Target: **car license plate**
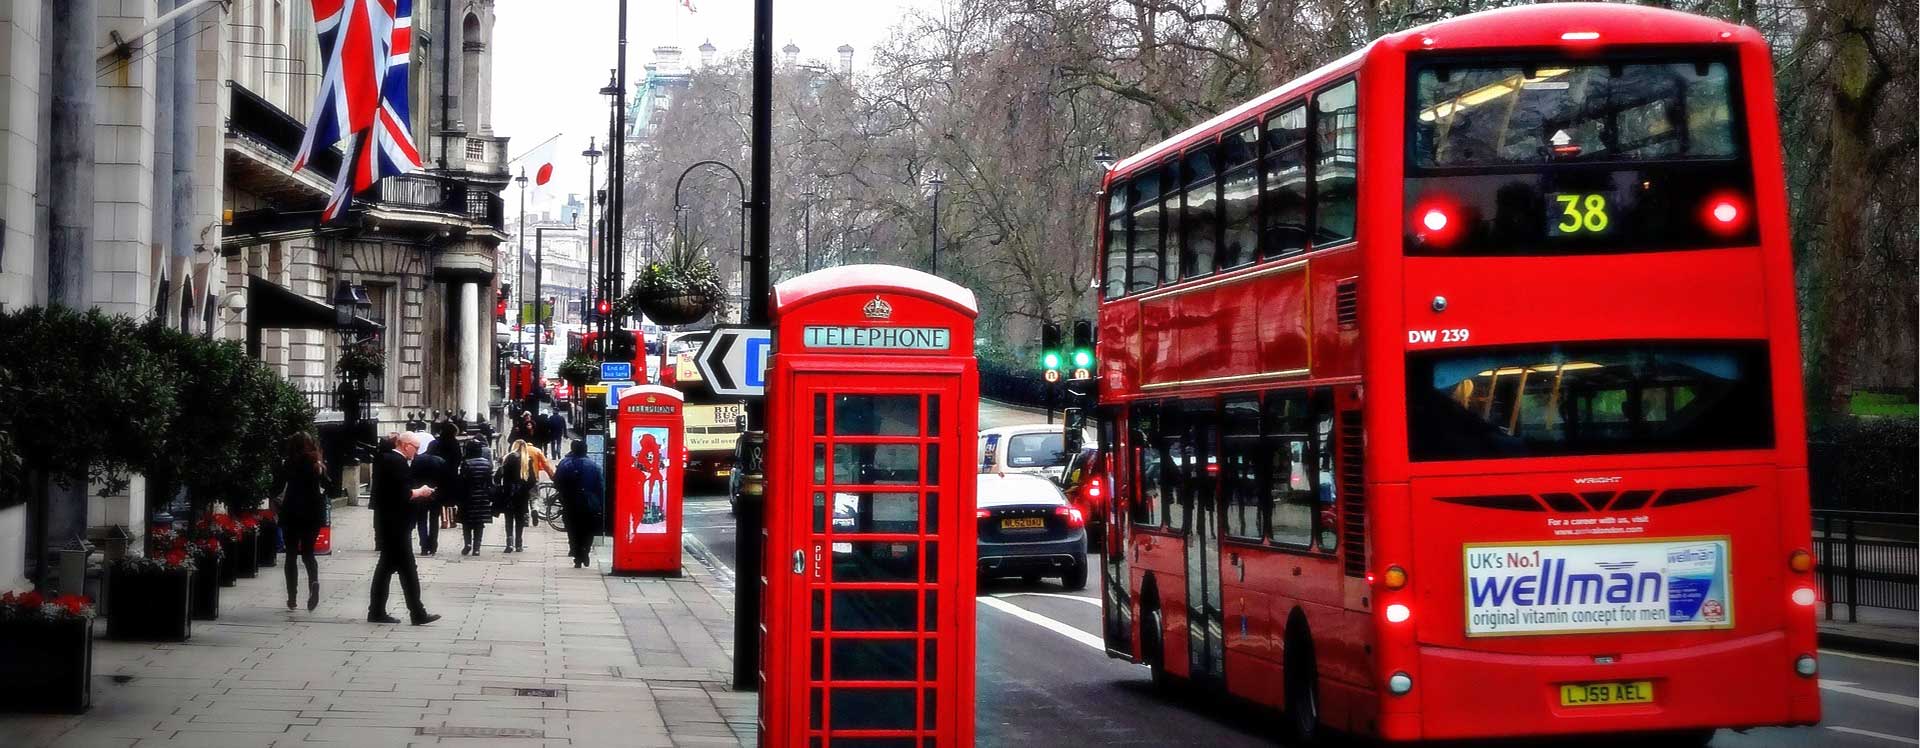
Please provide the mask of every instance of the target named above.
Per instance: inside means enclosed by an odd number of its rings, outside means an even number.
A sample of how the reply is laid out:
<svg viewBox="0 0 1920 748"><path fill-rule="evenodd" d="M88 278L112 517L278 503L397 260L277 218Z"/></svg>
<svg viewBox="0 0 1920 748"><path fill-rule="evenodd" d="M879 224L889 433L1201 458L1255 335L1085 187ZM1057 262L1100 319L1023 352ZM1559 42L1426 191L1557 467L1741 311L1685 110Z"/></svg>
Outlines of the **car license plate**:
<svg viewBox="0 0 1920 748"><path fill-rule="evenodd" d="M1045 519L1037 516L1032 518L1010 518L1001 520L1001 530L1022 530L1045 529Z"/></svg>
<svg viewBox="0 0 1920 748"><path fill-rule="evenodd" d="M1562 684L1560 688L1561 705L1569 707L1649 703L1653 701L1652 681L1628 681L1624 682L1570 684Z"/></svg>

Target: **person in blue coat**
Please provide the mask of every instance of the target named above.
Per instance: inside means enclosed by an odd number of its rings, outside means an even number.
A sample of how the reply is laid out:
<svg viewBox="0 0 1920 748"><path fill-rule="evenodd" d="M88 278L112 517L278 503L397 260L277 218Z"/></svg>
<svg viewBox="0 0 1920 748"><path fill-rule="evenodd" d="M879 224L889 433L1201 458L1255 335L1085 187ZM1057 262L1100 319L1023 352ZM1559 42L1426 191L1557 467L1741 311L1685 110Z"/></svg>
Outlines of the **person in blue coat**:
<svg viewBox="0 0 1920 748"><path fill-rule="evenodd" d="M586 443L581 440L573 440L568 458L562 459L554 479L566 513L570 553L577 569L589 565L593 541L601 522L600 515L604 508L604 482L602 470L597 461L589 457Z"/></svg>

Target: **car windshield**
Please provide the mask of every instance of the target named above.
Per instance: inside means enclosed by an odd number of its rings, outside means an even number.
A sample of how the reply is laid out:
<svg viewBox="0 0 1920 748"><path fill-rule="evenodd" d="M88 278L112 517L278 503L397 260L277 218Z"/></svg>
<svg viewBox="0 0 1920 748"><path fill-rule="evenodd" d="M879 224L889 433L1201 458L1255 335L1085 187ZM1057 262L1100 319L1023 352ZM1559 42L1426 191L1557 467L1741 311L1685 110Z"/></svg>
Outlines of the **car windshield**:
<svg viewBox="0 0 1920 748"><path fill-rule="evenodd" d="M1064 450L1064 439L1062 434L1057 432L1017 434L1008 439L1006 447L1007 452L1006 463L1009 467L1021 468L1036 467L1058 467L1066 465L1070 456Z"/></svg>
<svg viewBox="0 0 1920 748"><path fill-rule="evenodd" d="M1722 62L1585 63L1543 61L1529 64L1477 65L1425 64L1416 70L1410 120L1413 158L1417 167L1516 166L1571 162L1619 162L1731 158L1737 155L1732 87L1727 66Z"/></svg>

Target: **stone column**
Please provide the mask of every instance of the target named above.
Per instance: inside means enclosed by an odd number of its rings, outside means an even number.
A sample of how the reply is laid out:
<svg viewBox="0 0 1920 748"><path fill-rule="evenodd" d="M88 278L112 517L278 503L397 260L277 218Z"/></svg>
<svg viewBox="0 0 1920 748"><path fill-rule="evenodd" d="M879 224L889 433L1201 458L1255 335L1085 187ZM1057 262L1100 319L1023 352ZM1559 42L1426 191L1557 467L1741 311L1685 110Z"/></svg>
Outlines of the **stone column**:
<svg viewBox="0 0 1920 748"><path fill-rule="evenodd" d="M477 283L473 281L463 281L459 287L459 326L457 335L459 348L459 408L466 411L471 419L482 413L485 401L483 386L480 343L488 332L483 327Z"/></svg>

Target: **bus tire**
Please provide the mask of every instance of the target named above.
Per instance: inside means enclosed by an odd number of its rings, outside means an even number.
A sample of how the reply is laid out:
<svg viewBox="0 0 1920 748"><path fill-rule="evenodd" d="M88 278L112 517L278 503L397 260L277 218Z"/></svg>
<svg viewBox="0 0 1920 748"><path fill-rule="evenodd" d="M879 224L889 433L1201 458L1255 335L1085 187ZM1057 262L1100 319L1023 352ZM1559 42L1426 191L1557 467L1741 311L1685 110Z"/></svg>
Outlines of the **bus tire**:
<svg viewBox="0 0 1920 748"><path fill-rule="evenodd" d="M1318 742L1321 733L1316 664L1310 635L1302 623L1297 623L1290 628L1284 651L1284 711L1290 745L1312 745Z"/></svg>
<svg viewBox="0 0 1920 748"><path fill-rule="evenodd" d="M1717 731L1711 728L1656 734L1650 743L1661 748L1704 748L1710 745Z"/></svg>
<svg viewBox="0 0 1920 748"><path fill-rule="evenodd" d="M1164 694L1172 692L1173 678L1165 666L1165 656L1163 620L1157 604L1142 615L1143 631L1143 654L1150 671L1152 685L1156 691Z"/></svg>

